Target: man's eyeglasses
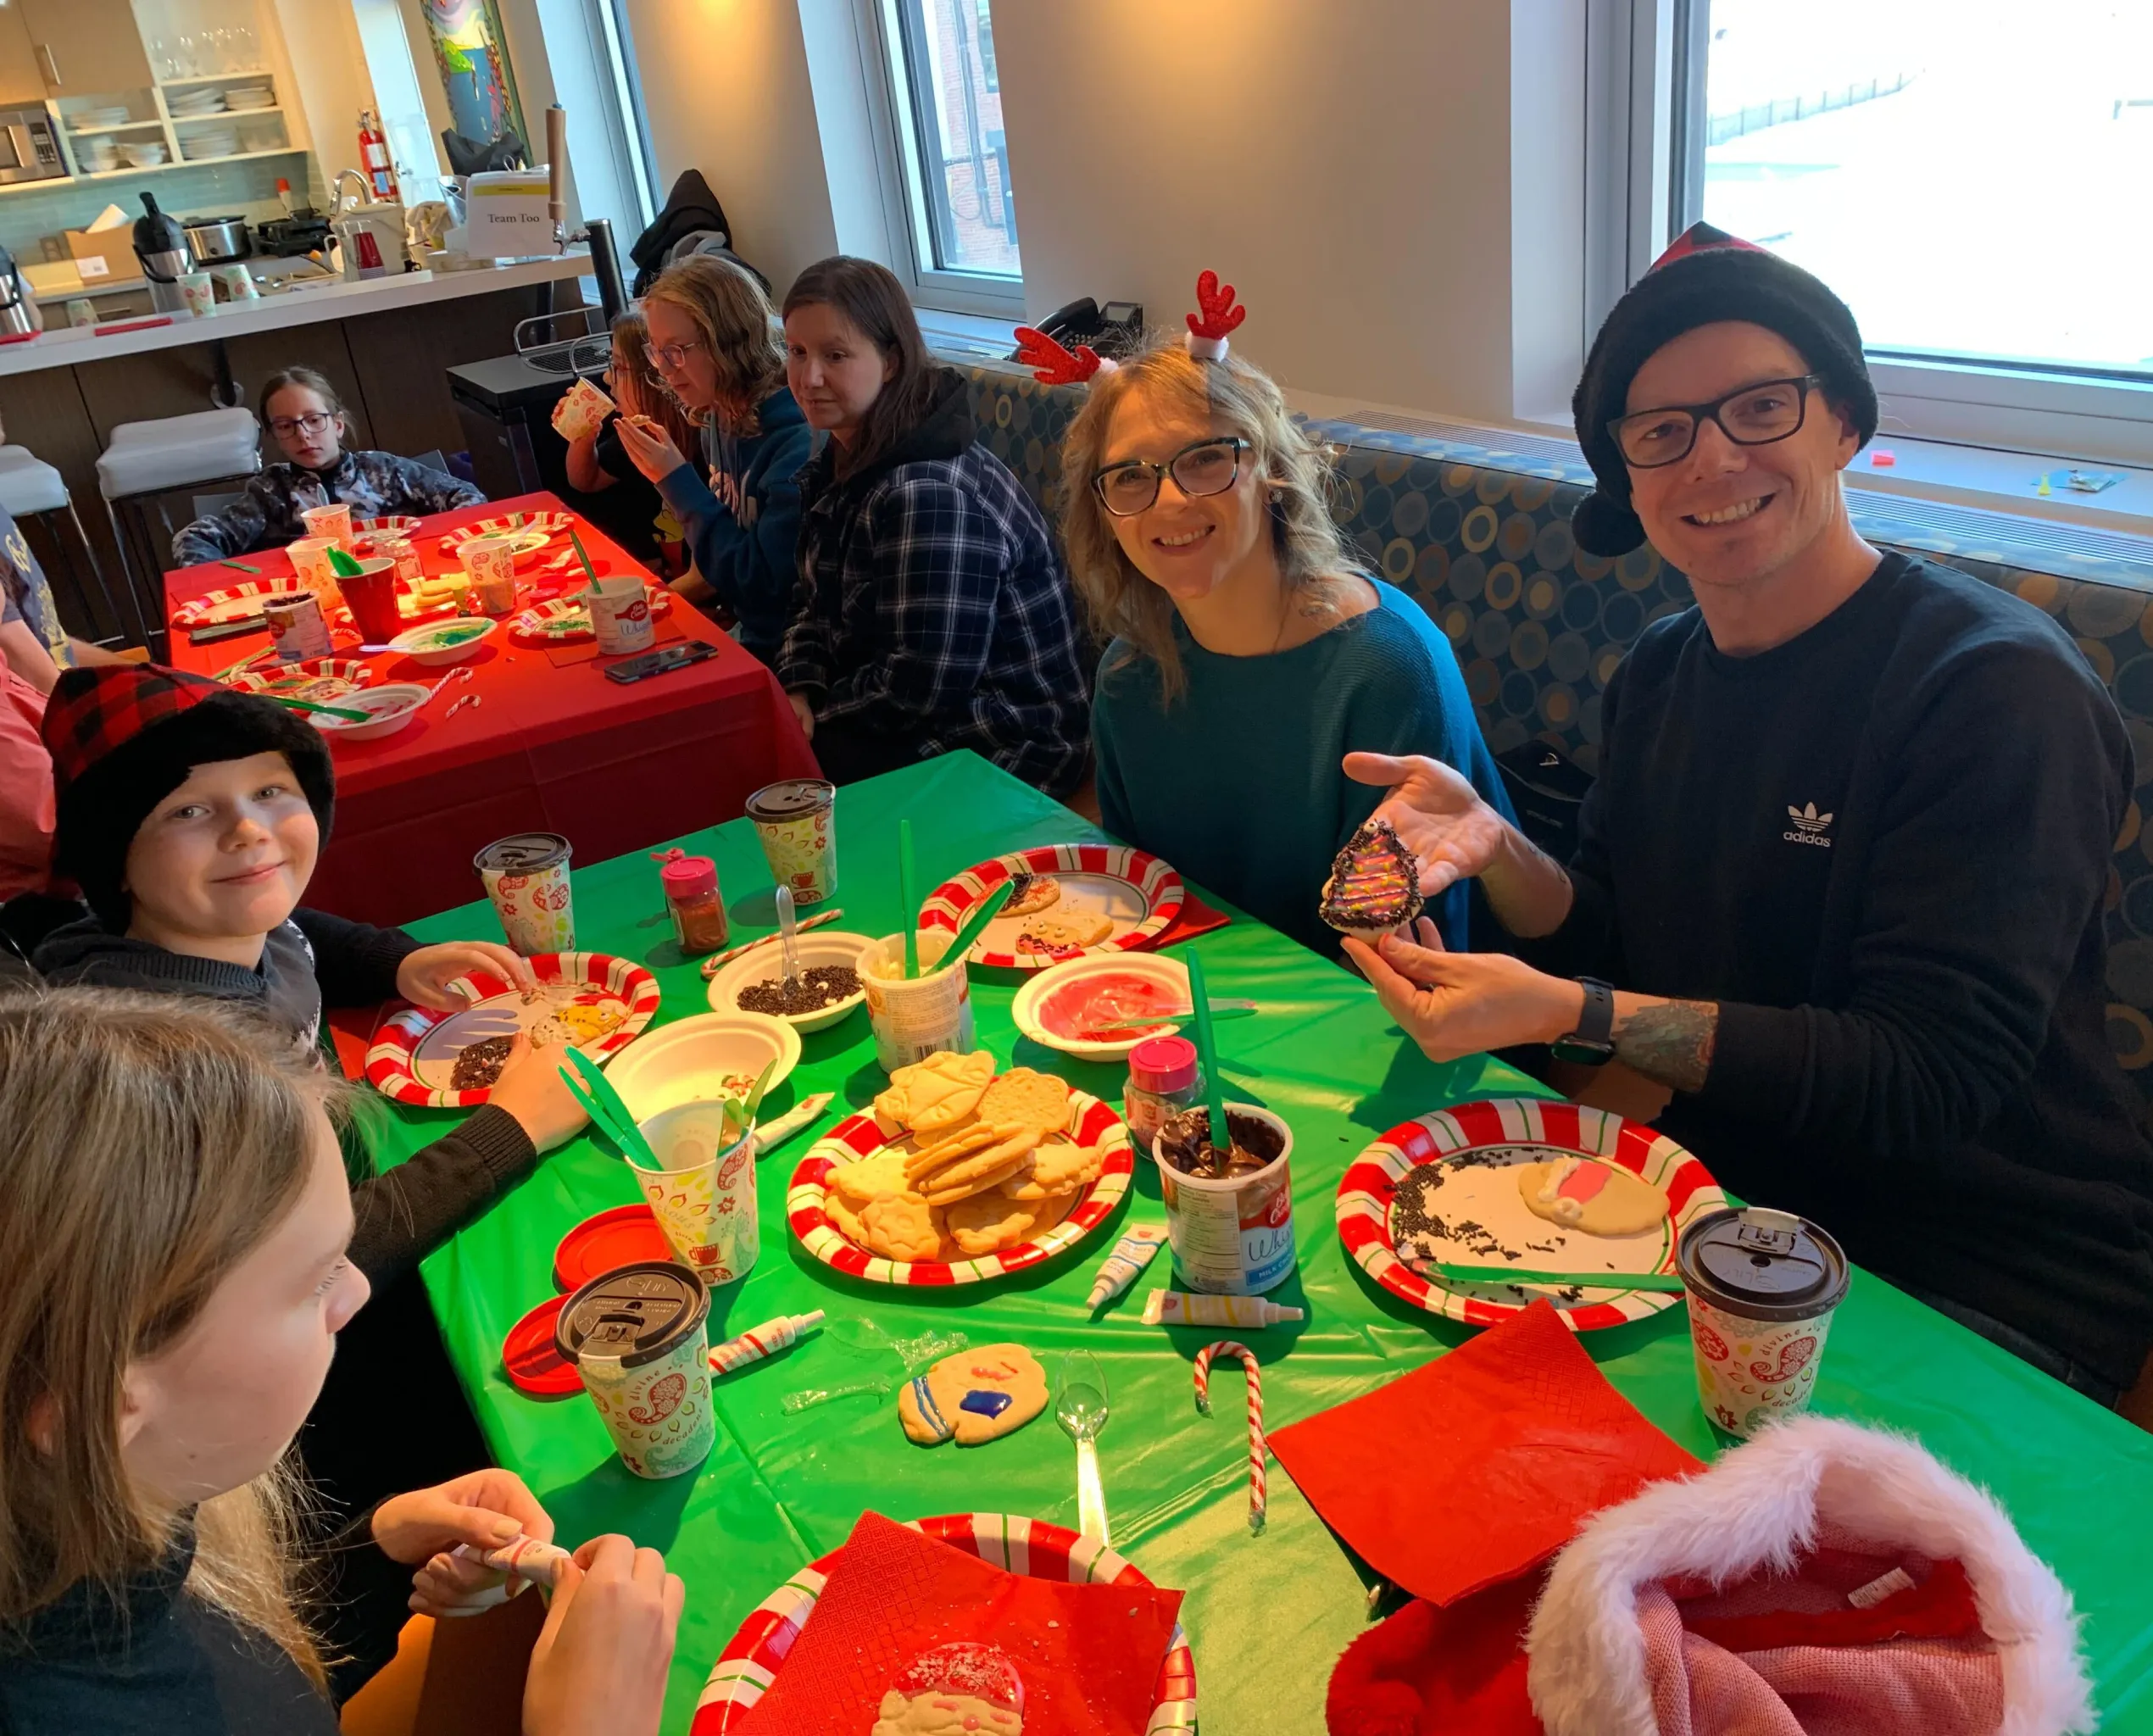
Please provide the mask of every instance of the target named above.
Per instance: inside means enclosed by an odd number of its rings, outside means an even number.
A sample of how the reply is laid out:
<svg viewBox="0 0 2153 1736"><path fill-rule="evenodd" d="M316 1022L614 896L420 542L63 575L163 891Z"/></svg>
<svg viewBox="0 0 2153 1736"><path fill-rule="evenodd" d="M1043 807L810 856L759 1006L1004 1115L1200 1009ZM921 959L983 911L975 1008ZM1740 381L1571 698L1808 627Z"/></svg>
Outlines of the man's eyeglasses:
<svg viewBox="0 0 2153 1736"><path fill-rule="evenodd" d="M309 437L318 437L337 420L333 414L316 412L295 418L279 418L270 420L268 426L271 432L281 439L287 439L302 433Z"/></svg>
<svg viewBox="0 0 2153 1736"><path fill-rule="evenodd" d="M1823 384L1820 376L1812 374L1755 383L1709 403L1657 408L1627 415L1606 425L1627 464L1634 468L1650 469L1677 462L1692 452L1700 425L1707 420L1716 423L1732 442L1745 446L1762 445L1789 438L1804 426L1809 391Z"/></svg>
<svg viewBox="0 0 2153 1736"><path fill-rule="evenodd" d="M687 355L704 347L701 340L693 340L687 342L651 347L648 353L655 363L665 369L676 370L682 365Z"/></svg>
<svg viewBox="0 0 2153 1736"><path fill-rule="evenodd" d="M1148 509L1156 502L1164 477L1171 476L1183 495L1191 498L1219 494L1232 488L1238 478L1240 455L1251 443L1237 437L1203 439L1183 448L1161 465L1135 459L1104 467L1093 475L1092 487L1107 513L1118 517L1133 516Z"/></svg>

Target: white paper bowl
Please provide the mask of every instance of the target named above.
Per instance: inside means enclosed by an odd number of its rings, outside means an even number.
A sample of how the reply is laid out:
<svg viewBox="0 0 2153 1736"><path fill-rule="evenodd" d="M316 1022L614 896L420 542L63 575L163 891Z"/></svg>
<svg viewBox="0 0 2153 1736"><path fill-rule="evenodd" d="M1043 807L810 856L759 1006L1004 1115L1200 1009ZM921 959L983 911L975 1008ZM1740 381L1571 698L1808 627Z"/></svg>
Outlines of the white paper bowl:
<svg viewBox="0 0 2153 1736"><path fill-rule="evenodd" d="M308 719L325 735L333 739L359 741L386 737L404 728L431 695L432 688L414 683L392 683L353 692L334 702L341 708L368 710L372 715L369 721L358 725L320 714L307 714Z"/></svg>
<svg viewBox="0 0 2153 1736"><path fill-rule="evenodd" d="M1033 974L1015 993L1011 1015L1021 1032L1034 1041L1082 1060L1106 1061L1125 1059L1138 1044L1153 1036L1171 1034L1182 1029L1180 1023L1169 1021L1153 1030L1132 1033L1126 1039L1111 1042L1088 1041L1052 1032L1040 1021L1038 1010L1044 1000L1074 982L1113 976L1130 976L1155 982L1178 1004L1187 1004L1190 993L1187 967L1173 959L1155 954L1128 953L1069 960Z"/></svg>
<svg viewBox="0 0 2153 1736"><path fill-rule="evenodd" d="M718 1100L732 1093L723 1082L726 1075L744 1075L750 1084L765 1065L776 1060L768 1090L773 1093L798 1064L802 1049L798 1032L782 1021L764 1015L734 1011L693 1015L647 1032L618 1054L606 1068L607 1076L639 1122L665 1110L690 1102Z"/></svg>
<svg viewBox="0 0 2153 1736"><path fill-rule="evenodd" d="M773 939L722 967L709 982L708 998L712 1009L725 1015L740 1012L736 997L742 989L782 973L782 955L779 942ZM821 965L845 965L860 971L860 957L874 943L869 936L832 930L816 930L798 936L795 946L802 970ZM754 1016L777 1016L799 1033L810 1033L834 1026L865 1002L865 982L858 994L809 1014Z"/></svg>
<svg viewBox="0 0 2153 1736"><path fill-rule="evenodd" d="M406 630L390 641L388 648L404 654L422 666L438 667L463 663L475 655L498 628L498 622L490 619L479 620L460 616L426 624ZM443 635L460 632L466 636L448 643L441 643Z"/></svg>

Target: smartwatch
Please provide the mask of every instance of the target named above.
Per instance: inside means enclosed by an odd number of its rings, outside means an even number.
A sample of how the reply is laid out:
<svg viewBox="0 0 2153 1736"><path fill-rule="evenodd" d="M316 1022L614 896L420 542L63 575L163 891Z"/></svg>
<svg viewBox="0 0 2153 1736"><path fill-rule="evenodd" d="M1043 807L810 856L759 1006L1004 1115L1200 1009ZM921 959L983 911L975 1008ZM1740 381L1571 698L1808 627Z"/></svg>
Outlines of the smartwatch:
<svg viewBox="0 0 2153 1736"><path fill-rule="evenodd" d="M1589 977L1576 978L1585 992L1584 1006L1577 1028L1553 1042L1550 1052L1555 1059L1592 1066L1604 1066L1615 1054L1612 1031L1615 1010L1612 989L1607 982Z"/></svg>

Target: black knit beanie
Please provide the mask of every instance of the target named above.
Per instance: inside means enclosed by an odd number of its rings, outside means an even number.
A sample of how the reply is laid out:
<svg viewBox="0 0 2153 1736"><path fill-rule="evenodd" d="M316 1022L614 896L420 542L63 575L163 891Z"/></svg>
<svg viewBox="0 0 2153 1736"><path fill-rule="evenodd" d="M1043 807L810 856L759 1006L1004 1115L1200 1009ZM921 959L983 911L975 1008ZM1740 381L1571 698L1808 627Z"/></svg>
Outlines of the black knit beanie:
<svg viewBox="0 0 2153 1736"><path fill-rule="evenodd" d="M70 670L62 674L48 700L41 732L54 762L57 809L53 851L55 870L77 882L97 920L114 932L124 932L131 919L131 900L123 888L126 859L136 833L153 810L201 765L274 751L285 756L312 809L325 843L333 820L335 782L328 743L304 719L267 698L227 689L204 678L152 665L120 665Z"/></svg>
<svg viewBox="0 0 2153 1736"><path fill-rule="evenodd" d="M1572 400L1576 432L1598 486L1574 511L1571 523L1578 545L1588 553L1612 559L1644 543L1645 530L1632 509L1629 473L1608 425L1627 413L1628 388L1638 370L1663 346L1697 326L1722 321L1744 321L1775 331L1800 352L1833 407L1852 421L1865 445L1876 432L1879 409L1854 314L1819 279L1783 259L1702 223L1688 230L1619 301L1597 334Z"/></svg>

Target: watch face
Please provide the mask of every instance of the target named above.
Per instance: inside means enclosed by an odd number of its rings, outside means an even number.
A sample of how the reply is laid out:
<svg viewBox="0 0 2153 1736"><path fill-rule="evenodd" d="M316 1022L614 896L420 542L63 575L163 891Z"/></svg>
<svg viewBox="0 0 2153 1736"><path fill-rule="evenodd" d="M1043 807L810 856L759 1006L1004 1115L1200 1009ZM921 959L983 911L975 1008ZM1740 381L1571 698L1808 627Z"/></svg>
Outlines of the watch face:
<svg viewBox="0 0 2153 1736"><path fill-rule="evenodd" d="M1602 1066L1614 1056L1614 1044L1611 1042L1596 1042L1572 1034L1557 1039L1550 1044L1550 1053L1556 1059L1577 1064L1594 1066Z"/></svg>

